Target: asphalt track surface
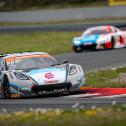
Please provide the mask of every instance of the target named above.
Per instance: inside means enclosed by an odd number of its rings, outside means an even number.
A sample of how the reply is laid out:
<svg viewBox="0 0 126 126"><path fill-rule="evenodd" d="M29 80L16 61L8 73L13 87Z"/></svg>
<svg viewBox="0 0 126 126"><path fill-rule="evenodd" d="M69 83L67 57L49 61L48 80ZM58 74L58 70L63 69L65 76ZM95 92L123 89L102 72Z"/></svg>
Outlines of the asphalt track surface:
<svg viewBox="0 0 126 126"><path fill-rule="evenodd" d="M125 14L126 6L105 6L103 7L89 7L75 8L59 9L53 10L55 9L42 10L26 11L8 12L0 12L0 22L40 22L55 21L70 20L74 20L91 19L95 19L99 18L100 19L109 18L116 17L114 18L126 17L126 12Z"/></svg>
<svg viewBox="0 0 126 126"><path fill-rule="evenodd" d="M123 49L106 50L92 51L85 51L81 53L74 53L74 52L58 55L54 57L59 60L61 62L63 62L63 60L67 60L71 63L76 63L80 64L83 68L85 72L88 72L100 69L104 69L109 68L119 67L126 66L126 58L125 60L126 54L126 48L121 48Z"/></svg>
<svg viewBox="0 0 126 126"><path fill-rule="evenodd" d="M94 26L107 25L112 25L117 27L123 30L125 30L126 26L126 23L122 22L115 23L111 22L112 23L105 22L104 23L100 23L86 24L76 24L78 23L74 24L54 24L44 25L40 25L24 26L6 26L8 27L4 26L0 26L0 34L11 33L24 32L28 33L26 32L32 32L47 31L84 31L86 28Z"/></svg>
<svg viewBox="0 0 126 126"><path fill-rule="evenodd" d="M99 106L110 106L113 104L125 104L126 102L126 96L123 96L119 98L118 97L108 98L91 97L87 97L84 92L82 97L73 97L73 95L68 96L52 97L36 98L18 99L13 99L9 100L5 99L0 99L0 112L11 111L15 111L26 110L42 108L53 108L51 109L57 108L66 109L85 108L90 108L94 106L98 107ZM73 53L75 52L64 54L54 56L61 62L66 59L70 61L69 62L81 64L83 68L86 73L90 71L92 71L100 69L118 67L125 66L126 64L126 57L125 59L126 53L126 48L122 48L124 49L107 50L101 51L91 51L80 53Z"/></svg>
<svg viewBox="0 0 126 126"><path fill-rule="evenodd" d="M73 98L57 97L52 97L50 98L44 98L26 99L4 100L0 100L0 112L5 112L5 108L8 111L15 111L24 110L39 109L43 109L47 108L56 109L58 108L63 109L69 109L82 108L84 109L94 107L109 106L117 104L118 105L126 103L126 98L103 98L105 99L97 98Z"/></svg>

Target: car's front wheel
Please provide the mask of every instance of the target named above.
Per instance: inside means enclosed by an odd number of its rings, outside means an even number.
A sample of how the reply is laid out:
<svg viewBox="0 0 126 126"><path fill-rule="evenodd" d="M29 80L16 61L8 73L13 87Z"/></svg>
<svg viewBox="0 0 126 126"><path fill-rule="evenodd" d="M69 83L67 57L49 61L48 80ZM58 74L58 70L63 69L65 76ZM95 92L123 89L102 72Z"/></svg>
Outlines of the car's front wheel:
<svg viewBox="0 0 126 126"><path fill-rule="evenodd" d="M2 87L3 85L3 94L4 98L8 98L7 99L11 98L10 92L10 88L9 81L7 76L5 76L3 82Z"/></svg>
<svg viewBox="0 0 126 126"><path fill-rule="evenodd" d="M83 50L81 46L73 46L73 50L76 52L82 52Z"/></svg>

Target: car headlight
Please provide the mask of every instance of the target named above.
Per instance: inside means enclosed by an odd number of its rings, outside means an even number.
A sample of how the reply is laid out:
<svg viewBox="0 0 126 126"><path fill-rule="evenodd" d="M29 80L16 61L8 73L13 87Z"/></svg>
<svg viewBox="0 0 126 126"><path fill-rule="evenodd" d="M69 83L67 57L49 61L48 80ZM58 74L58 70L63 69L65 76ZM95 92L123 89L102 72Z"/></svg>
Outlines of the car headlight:
<svg viewBox="0 0 126 126"><path fill-rule="evenodd" d="M101 38L100 40L99 38L97 42L102 44L106 42L107 40L107 38Z"/></svg>
<svg viewBox="0 0 126 126"><path fill-rule="evenodd" d="M29 80L29 78L23 74L19 72L14 72L15 75L18 79L23 80Z"/></svg>
<svg viewBox="0 0 126 126"><path fill-rule="evenodd" d="M76 36L73 40L73 44L78 45L82 44L81 43L80 41L81 39L77 37Z"/></svg>
<svg viewBox="0 0 126 126"><path fill-rule="evenodd" d="M70 66L69 73L69 75L75 74L77 71L77 69L75 65L71 65L73 66Z"/></svg>
<svg viewBox="0 0 126 126"><path fill-rule="evenodd" d="M75 44L80 44L80 41L79 40L75 40L74 43Z"/></svg>

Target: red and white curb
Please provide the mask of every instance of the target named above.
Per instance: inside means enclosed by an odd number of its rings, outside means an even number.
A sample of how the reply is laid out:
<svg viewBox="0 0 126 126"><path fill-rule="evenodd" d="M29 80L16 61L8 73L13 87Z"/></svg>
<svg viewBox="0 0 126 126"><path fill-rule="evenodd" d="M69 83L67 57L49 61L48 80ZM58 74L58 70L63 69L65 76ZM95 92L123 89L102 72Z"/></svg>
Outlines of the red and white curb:
<svg viewBox="0 0 126 126"><path fill-rule="evenodd" d="M109 98L122 97L126 97L126 88L90 88L88 87L84 88L86 87L81 87L81 89L83 92L84 93L80 94L65 96L65 97L70 98Z"/></svg>

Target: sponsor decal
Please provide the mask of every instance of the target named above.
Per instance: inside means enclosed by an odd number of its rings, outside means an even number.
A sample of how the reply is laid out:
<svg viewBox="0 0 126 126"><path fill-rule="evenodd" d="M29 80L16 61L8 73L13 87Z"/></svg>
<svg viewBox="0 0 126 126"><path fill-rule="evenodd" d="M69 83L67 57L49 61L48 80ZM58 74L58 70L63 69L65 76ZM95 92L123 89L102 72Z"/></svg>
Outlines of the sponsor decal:
<svg viewBox="0 0 126 126"><path fill-rule="evenodd" d="M90 42L86 42L88 43L84 43L83 45L92 45L92 43Z"/></svg>
<svg viewBox="0 0 126 126"><path fill-rule="evenodd" d="M11 98L18 98L22 96L19 94L11 94Z"/></svg>
<svg viewBox="0 0 126 126"><path fill-rule="evenodd" d="M5 59L5 60L8 64L9 61L10 63L17 62L21 60L30 58L41 57L49 57L49 55L47 54L37 54L23 55L23 54L20 56L13 56Z"/></svg>
<svg viewBox="0 0 126 126"><path fill-rule="evenodd" d="M17 89L20 91L25 90L29 90L29 88L27 87L21 87Z"/></svg>
<svg viewBox="0 0 126 126"><path fill-rule="evenodd" d="M49 84L54 84L60 82L57 80L44 80L44 83Z"/></svg>
<svg viewBox="0 0 126 126"><path fill-rule="evenodd" d="M46 73L45 76L46 79L50 79L54 78L54 75L50 72L48 73Z"/></svg>
<svg viewBox="0 0 126 126"><path fill-rule="evenodd" d="M58 93L62 93L68 90L66 89L68 88L64 88L60 89L55 89L51 91L39 91L38 94L42 95L46 95Z"/></svg>

